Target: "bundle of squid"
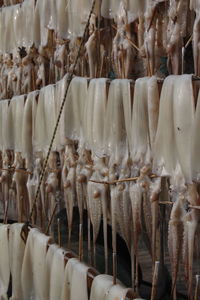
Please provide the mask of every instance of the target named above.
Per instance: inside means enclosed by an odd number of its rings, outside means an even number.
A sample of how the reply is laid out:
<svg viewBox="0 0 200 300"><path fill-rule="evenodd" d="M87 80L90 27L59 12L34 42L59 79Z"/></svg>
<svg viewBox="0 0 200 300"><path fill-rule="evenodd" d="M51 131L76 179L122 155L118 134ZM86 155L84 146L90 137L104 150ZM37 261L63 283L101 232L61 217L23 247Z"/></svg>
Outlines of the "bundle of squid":
<svg viewBox="0 0 200 300"><path fill-rule="evenodd" d="M44 282L44 288L46 292L46 299L49 299L50 295L50 287L51 273L53 257L55 253L59 248L60 247L56 244L49 243L51 244L47 246L47 251L45 259L45 265Z"/></svg>
<svg viewBox="0 0 200 300"><path fill-rule="evenodd" d="M46 209L47 213L48 220L50 220L54 210L54 208L56 204L57 198L56 200L57 195L57 191L59 186L59 182L57 166L57 152L55 152L51 151L48 162L48 169L49 167L48 173L45 184L46 200L45 211Z"/></svg>
<svg viewBox="0 0 200 300"><path fill-rule="evenodd" d="M77 161L76 174L76 185L77 203L79 211L80 227L79 235L80 251L81 259L83 254L83 249L81 249L83 240L83 227L82 229L83 223L83 215L84 209L87 209L87 198L88 200L87 187L88 181L92 175L93 167L92 163L91 154L89 150L82 148L81 147L78 151L79 153L79 157ZM88 231L89 229L88 236L88 251L89 255L91 254L90 237L90 221L89 210L88 213Z"/></svg>
<svg viewBox="0 0 200 300"><path fill-rule="evenodd" d="M9 232L9 225L6 225L0 224L0 241L1 239L0 248L1 255L0 262L0 299L4 300L8 300L7 293L9 285L10 272L9 255L9 243L8 238Z"/></svg>
<svg viewBox="0 0 200 300"><path fill-rule="evenodd" d="M71 289L71 284L73 285L73 289L75 289L75 282L78 283L74 279L72 284L71 279L75 274L80 277L81 277L76 270L73 272L70 267L70 263L65 268L65 255L68 253L61 248L60 248L55 244L50 244L46 255L45 264L45 268L44 289L46 292L46 299L56 300L57 299L78 299L76 298L70 298L69 294ZM78 289L76 284L76 290L72 294L76 294L80 292L84 292L82 288ZM84 272L84 264L83 267L79 267L78 270ZM86 274L86 280L87 278L87 272ZM77 262L79 261L75 259ZM83 265L79 263L81 266ZM80 282L81 285L81 281Z"/></svg>
<svg viewBox="0 0 200 300"><path fill-rule="evenodd" d="M9 148L9 139L7 135L9 133L7 132L8 126L7 128L8 122L8 115L9 101L5 100L0 102L1 127L0 135L1 139L0 138L1 142L0 146L2 154L2 168L1 172L0 181L1 184L4 207L4 215L5 223L7 220L7 215L9 203L10 193L10 189L12 185L12 173L8 170L11 165L12 165L13 161L13 152L12 150L8 150ZM5 130L2 128L6 128Z"/></svg>
<svg viewBox="0 0 200 300"><path fill-rule="evenodd" d="M87 42L85 43L86 53L88 59L89 67L89 76L90 78L99 77L106 77L110 70L110 66L111 62L108 60L111 58L112 48L112 31L110 27L109 26L102 28L98 28L96 24L97 22L97 16L100 24L100 17L96 11L95 13L93 13L90 19L89 32L89 36Z"/></svg>
<svg viewBox="0 0 200 300"><path fill-rule="evenodd" d="M24 2L20 5L21 11L22 9L21 16L21 24L20 28L16 29L17 30L21 30L22 38L22 44L17 46L23 47L22 46L26 49L27 52L33 45L34 43L34 24L35 6L35 2L34 0L30 0L28 1L22 1Z"/></svg>
<svg viewBox="0 0 200 300"><path fill-rule="evenodd" d="M101 299L105 299L106 295L108 295L109 291L113 285L113 277L109 275L101 274L95 277L92 283L91 291L90 296L90 300Z"/></svg>
<svg viewBox="0 0 200 300"><path fill-rule="evenodd" d="M22 157L21 153L19 152L15 152L15 154L13 166L16 170L13 176L13 182L15 183L16 187L16 196L17 204L18 220L21 222L28 217L29 206L28 197L27 185L26 185L28 177L26 172L20 172L20 169L24 170L25 168L25 161Z"/></svg>
<svg viewBox="0 0 200 300"><path fill-rule="evenodd" d="M40 158L40 162L38 159L38 172L42 165L42 160L47 152L51 141L53 132L56 122L57 113L56 104L55 93L55 89L53 85L50 85L40 90L38 104L37 103L36 114L34 118L33 139L33 152L35 153L36 157ZM41 200L43 207L43 209L48 211L48 216L50 217L53 211L56 199L56 193L58 186L59 181L58 180L57 159L56 150L56 140L52 146L50 155L50 159L48 163L49 170L48 174L44 174L47 176L46 185L46 191L49 195L49 202L44 196L44 188L45 180L43 180L40 191L41 195Z"/></svg>
<svg viewBox="0 0 200 300"><path fill-rule="evenodd" d="M51 30L52 31L56 29L57 15L56 7L56 3L55 2L51 0L47 1L48 0L43 0L41 6L39 6L39 8L40 18L44 20L41 20L42 23L39 25L46 28L45 29Z"/></svg>
<svg viewBox="0 0 200 300"><path fill-rule="evenodd" d="M56 26L55 30L56 32L56 36L60 39L65 39L65 40L69 39L69 35L70 31L67 30L68 26L68 7L69 1L65 0L59 0L57 1L56 2ZM54 3L54 1L50 1L53 3Z"/></svg>
<svg viewBox="0 0 200 300"><path fill-rule="evenodd" d="M79 47L81 42L81 38L79 37L72 37L69 42L69 46L68 63L69 69L70 71L70 66L73 65L74 62L76 57L77 57ZM86 62L85 55L85 51L83 47L80 52L80 53L77 64L75 70L74 74L77 76L85 77L88 76L86 72L86 68L84 62L85 60Z"/></svg>
<svg viewBox="0 0 200 300"><path fill-rule="evenodd" d="M120 281L119 282L118 280L116 284L113 284L113 277L109 275L102 274L97 276L96 276L93 281L91 289L90 300L100 299L111 300L117 299L121 299L125 300L130 289L125 287Z"/></svg>
<svg viewBox="0 0 200 300"><path fill-rule="evenodd" d="M107 233L107 223L108 211L107 213L108 205L108 191L106 185L99 184L92 181L102 181L106 179L108 171L105 162L104 158L94 158L93 174L90 178L91 181L88 182L87 188L88 198L87 208L89 212L89 216L92 224L93 232L93 253L94 265L96 265L96 242L100 229L101 217L103 213L103 221L104 241L105 263L105 272L108 273L108 256Z"/></svg>
<svg viewBox="0 0 200 300"><path fill-rule="evenodd" d="M133 70L132 69L134 65L134 61L136 58L136 53L137 55L135 48L131 45L136 43L135 38L132 34L131 31L131 27L129 23L128 22L128 14L126 9L124 3L120 2L119 11L118 10L118 15L116 18L117 27L117 31L115 36L113 40L113 48L112 53L114 65L114 67L119 78L128 78Z"/></svg>
<svg viewBox="0 0 200 300"><path fill-rule="evenodd" d="M62 181L64 192L64 198L67 215L68 229L68 247L70 248L72 230L73 216L73 209L75 205L76 201L76 154L73 142L71 141L66 147L65 151L64 162L62 170Z"/></svg>
<svg viewBox="0 0 200 300"><path fill-rule="evenodd" d="M147 74L151 76L157 73L160 75L159 71L160 63L161 56L165 56L166 54L165 46L164 41L165 39L164 34L166 34L166 30L165 25L166 25L165 0L151 1L151 0L147 2L144 18L140 17L139 21L138 34L139 45L143 43L141 49L140 55L146 59L147 70ZM143 38L141 36L143 32Z"/></svg>
<svg viewBox="0 0 200 300"><path fill-rule="evenodd" d="M23 32L22 30L23 26L22 24L24 20L24 18L22 14L21 4L19 4L14 6L14 13L12 23L13 21L13 29L14 35L15 41L14 39L15 44L15 48L13 49L18 49L18 47L22 47L23 41Z"/></svg>
<svg viewBox="0 0 200 300"><path fill-rule="evenodd" d="M198 225L200 218L200 214L198 209L190 209L185 215L183 221L184 226L183 245L183 259L185 272L185 276L187 285L188 293L188 299L193 299L193 262L195 254L195 240L197 237L197 233ZM187 202L192 206L199 206L200 202L199 199L199 195L197 191L197 185L195 183L188 185L188 187L186 197Z"/></svg>
<svg viewBox="0 0 200 300"><path fill-rule="evenodd" d="M93 162L93 173L90 179L96 181L102 181L106 179L108 174L108 168L104 157L105 145L105 132L104 121L106 110L106 103L107 99L106 90L106 78L100 79L94 79L90 81L88 93L88 100L86 106L84 120L84 126L86 142L86 148L91 150ZM95 259L95 250L96 240L98 236L101 220L101 215L103 214L104 243L105 257L105 267L106 273L108 266L108 259L107 236L107 221L108 191L107 186L93 182L89 182L87 190L88 194L88 201L87 206L93 229L94 255L94 261Z"/></svg>
<svg viewBox="0 0 200 300"><path fill-rule="evenodd" d="M110 157L109 162L109 180L122 179L130 177L130 162L128 154L131 144L131 111L132 105L130 84L129 80L114 80L110 85L108 97L108 102L106 112L106 117L104 131L104 140L105 154ZM130 201L128 201L129 197L127 194L128 190L128 183L123 183L110 187L111 203L112 238L113 256L114 260L116 256L116 226L119 226L122 236L125 240L128 247L130 246L129 231L128 226L126 226L130 219L129 209ZM114 262L115 266L116 268L116 262ZM122 209L123 213L120 213Z"/></svg>
<svg viewBox="0 0 200 300"><path fill-rule="evenodd" d="M168 65L168 69L171 74L175 74L176 75L181 74L181 65L182 53L183 39L186 35L187 18L187 14L189 2L188 0L180 1L176 1L172 0L170 1L169 12L168 11L169 18L167 32L167 45Z"/></svg>
<svg viewBox="0 0 200 300"><path fill-rule="evenodd" d="M171 176L172 192L173 197L172 199L174 204L171 212L169 224L169 233L168 237L169 243L169 251L172 268L172 291L174 299L176 299L176 283L178 272L180 258L180 254L182 250L183 240L184 220L186 213L184 206L189 188L185 185L192 183L192 170L191 149L194 121L194 101L191 75L183 75L181 76L169 76L164 82L161 94L159 118L158 123L158 128L155 141L154 158L154 171L161 176ZM190 236L191 240L194 240L195 231L190 230ZM168 130L164 129L164 122L168 123ZM164 140L162 135L165 131L165 136ZM173 118L173 122L169 123Z"/></svg>
<svg viewBox="0 0 200 300"><path fill-rule="evenodd" d="M54 53L55 74L55 81L61 80L64 76L66 72L68 65L68 42L64 40L61 40L57 39L56 44L56 49Z"/></svg>
<svg viewBox="0 0 200 300"><path fill-rule="evenodd" d="M8 85L8 79L9 75L12 70L12 62L11 55L9 54L5 54L3 60L3 65L1 71L1 88L0 93L1 91L0 98L3 99L7 99L11 98L11 88L9 94Z"/></svg>
<svg viewBox="0 0 200 300"><path fill-rule="evenodd" d="M130 227L131 221L131 203L129 193L129 184L126 182L122 183L118 183L116 186L116 198L111 200L112 202L116 200L115 207L112 206L113 211L112 214L115 213L116 223L117 223L119 227L119 231L122 237L126 243L128 249L131 251L131 225ZM119 181L121 179L131 178L130 177L131 172L130 165L130 160L127 154L126 154L120 165Z"/></svg>
<svg viewBox="0 0 200 300"><path fill-rule="evenodd" d="M19 52L21 58L15 58L16 62L14 62L13 70L14 72L12 79L14 81L13 85L16 85L17 94L25 94L30 92L36 89L35 84L35 61L34 63L35 58L35 54L33 44L33 32L34 28L33 24L34 14L34 7L35 3L34 0L29 0L31 1L26 1L21 4L13 6L14 10L12 22L13 24L14 48L12 49L12 53Z"/></svg>
<svg viewBox="0 0 200 300"><path fill-rule="evenodd" d="M89 298L88 297L87 275L89 267L85 265L86 264L79 262L77 258L72 258L70 259L69 259L65 268L64 280L63 285L61 300L69 299L73 300L80 299L86 300ZM81 288L77 289L77 280L79 281L80 287Z"/></svg>
<svg viewBox="0 0 200 300"><path fill-rule="evenodd" d="M85 42L86 53L88 57L89 67L89 76L90 78L94 78L97 77L98 68L100 61L99 62L100 56L99 58L100 52L98 55L98 43L100 42L99 39L99 32L97 31L96 22L96 15L94 14L92 14L92 16L90 20L89 33L89 37L86 43Z"/></svg>
<svg viewBox="0 0 200 300"><path fill-rule="evenodd" d="M13 20L14 14L14 6L9 6L2 9L2 12L4 24L5 25L3 34L2 39L2 43L1 47L3 51L1 52L6 53L12 53L12 52L15 47L15 40L13 26L13 22L10 20ZM7 38L5 36L6 34Z"/></svg>
<svg viewBox="0 0 200 300"><path fill-rule="evenodd" d="M130 117L131 119L129 108L131 107L130 90L130 84L128 80L122 80L116 79L118 80L113 80L110 84L107 103L105 118L104 133L104 151L106 156L110 157L111 161L119 167L121 162L124 155L124 151L127 145L127 138L130 139L130 131L125 132L129 129L130 121ZM129 146L131 141L128 141ZM127 102L125 105L125 100ZM127 119L125 122L125 117Z"/></svg>
<svg viewBox="0 0 200 300"><path fill-rule="evenodd" d="M28 193L29 199L29 213L33 212L32 213L32 224L39 224L43 229L44 223L44 221L48 219L47 212L48 206L47 199L48 199L45 193L45 182L43 181L40 187L40 191L36 203L34 202L35 200L37 188L39 184L40 178L40 173L41 175L43 165L42 164L44 159L43 158L40 154L36 154L35 157L33 165L33 171L28 175L27 186Z"/></svg>
<svg viewBox="0 0 200 300"><path fill-rule="evenodd" d="M90 19L89 34L88 40L85 44L85 48L80 54L80 58L78 62L76 71L79 75L83 76L87 76L88 72L87 71L87 64L89 61L89 71L90 77L99 77L98 74L101 74L103 60L101 56L105 55L103 47L100 43L100 32L96 26L97 16L99 16L99 25L100 23L100 7L97 1L94 9L93 13ZM74 54L78 45L80 44L80 39L82 36L84 31L84 27L87 21L93 2L90 0L83 0L79 1L79 9L80 5L83 13L80 17L77 7L77 0L73 2L68 3L68 37L71 40L70 45L70 59L73 63L75 57ZM98 67L97 62L100 62Z"/></svg>
<svg viewBox="0 0 200 300"><path fill-rule="evenodd" d="M45 121L46 133L47 133L44 151L47 152L49 146L51 141L53 132L56 124L57 111L55 93L55 89L53 85L48 85L50 86L45 87L44 104L45 117ZM58 188L59 183L58 174L59 176L57 165L57 151L56 153L57 147L56 142L53 143L48 163L49 172L48 173L46 183L46 193L49 194L49 199L47 199L47 201L49 208L47 209L49 212L49 217L51 216L55 204L56 198L56 192Z"/></svg>
<svg viewBox="0 0 200 300"><path fill-rule="evenodd" d="M40 46L38 50L39 55L38 56L37 58L38 68L37 74L36 83L37 88L39 88L47 86L49 83L50 85L50 80L49 80L51 76L50 73L50 64L49 53L50 49L47 48L49 47Z"/></svg>
<svg viewBox="0 0 200 300"><path fill-rule="evenodd" d="M116 284L111 287L108 293L105 298L105 300L115 300L118 296L120 300L121 299L125 300L127 296L127 294L130 290L130 289L126 287L121 283L120 282Z"/></svg>
<svg viewBox="0 0 200 300"><path fill-rule="evenodd" d="M21 279L23 298L21 299L31 299L35 298L40 299L48 299L47 295L48 291L44 283L45 274L46 268L46 264L47 246L50 241L50 237L43 234L38 231L40 230L33 228L30 229L26 243L23 262L22 266Z"/></svg>
<svg viewBox="0 0 200 300"><path fill-rule="evenodd" d="M5 54L6 52L5 40L5 36L3 34L3 26L1 26L1 39L0 37L1 41L1 43L0 50L1 48L1 53ZM0 18L1 24L5 24L6 22L6 14L7 8L5 9L1 9ZM4 29L5 31L5 28Z"/></svg>
<svg viewBox="0 0 200 300"><path fill-rule="evenodd" d="M37 1L36 4L34 14L34 33L33 37L34 45L37 47L35 48L39 48L40 44L42 46L46 46L48 43L48 29L45 23L46 23L46 16L45 18L47 12L49 12L48 6L48 2L46 1Z"/></svg>
<svg viewBox="0 0 200 300"><path fill-rule="evenodd" d="M175 172L180 174L184 178L186 182L191 183L192 179L191 153L192 135L193 130L195 106L193 93L192 76L188 75L174 76L173 75L166 78L164 82L161 94L158 125L154 147L154 152L153 169L156 174L163 176L174 176ZM168 124L168 130L166 131L164 124ZM173 122L169 121L173 118Z"/></svg>
<svg viewBox="0 0 200 300"><path fill-rule="evenodd" d="M199 210L193 208L193 209L189 210L186 215L184 221L184 239L183 256L183 260L185 263L185 270L186 278L188 285L188 297L192 298L193 292L192 293L193 281L193 258L195 254L194 248L198 225L200 216L199 214ZM199 182L199 162L197 158L198 157L199 135L198 131L200 119L199 120L200 100L200 94L199 92L197 103L196 110L194 118L193 132L192 137L191 158L192 172L192 177L195 181ZM186 198L189 204L194 207L199 206L199 202L198 185L194 184L188 184L188 188Z"/></svg>
<svg viewBox="0 0 200 300"><path fill-rule="evenodd" d="M198 2L199 1L191 0L190 1L190 9L192 9L194 10L196 14L193 30L193 49L194 67L195 75L199 76L200 75L199 64L199 59L200 61L199 54L200 56L199 49L199 45L200 37L199 33L200 23L200 6Z"/></svg>
<svg viewBox="0 0 200 300"><path fill-rule="evenodd" d="M26 168L29 173L27 181L27 186L29 202L29 207L30 211L32 210L34 199L35 199L36 189L39 183L39 178L42 165L41 164L41 157L36 154L34 158L33 147L33 141L35 137L34 135L35 121L37 105L37 101L39 93L37 90L36 92L32 92L28 94L25 104L24 109L23 119L22 132L22 155L25 159ZM41 213L41 224L45 214L45 206L43 186L41 186L41 191L38 200L39 204L37 202L35 207L32 219L33 224L36 224L37 216Z"/></svg>
<svg viewBox="0 0 200 300"><path fill-rule="evenodd" d="M57 133L55 137L55 144L60 155L61 166L62 164L63 166L63 150L65 149L65 145L66 141L64 131L65 133L65 126L64 128L65 121L63 121L63 119L65 120L65 110L62 115L61 114L61 119L59 124L58 126ZM66 88L68 81L68 74L66 74L62 79L56 82L55 89L55 93L56 111L56 115L57 117L60 110L61 105L61 101L63 100L66 89ZM65 109L66 111L66 106L64 106L64 111Z"/></svg>
<svg viewBox="0 0 200 300"><path fill-rule="evenodd" d="M13 182L16 186L16 193L18 220L21 221L27 216L28 212L28 200L27 202L28 197L26 184L27 180L27 176L26 172L21 172L20 170L25 168L25 161L22 155L22 135L23 117L25 97L23 96L16 96L11 100L8 111L8 130L10 135L9 138L9 149L14 149L14 158L13 167L16 169L13 175ZM15 125L18 124L18 126Z"/></svg>
<svg viewBox="0 0 200 300"><path fill-rule="evenodd" d="M22 78L21 93L29 94L30 92L36 90L36 73L37 75L36 60L38 55L37 50L35 47L31 47L27 52L27 54L22 60L23 71Z"/></svg>
<svg viewBox="0 0 200 300"><path fill-rule="evenodd" d="M44 298L47 299L53 300L60 299L61 299L63 286L64 284L64 279L63 281L65 270L65 254L66 252L61 248L59 248L54 251L54 253L52 259L50 272L49 293L49 298Z"/></svg>
<svg viewBox="0 0 200 300"><path fill-rule="evenodd" d="M130 0L126 1L120 0L111 0L105 1L107 0L102 0L101 11L102 16L105 18L110 19L114 19L117 15L118 14L120 9L120 5L124 5L127 11L128 22L130 23L137 19L137 18L143 14L144 14L146 6L146 1L144 0L140 1L138 0L134 1L134 3Z"/></svg>
<svg viewBox="0 0 200 300"><path fill-rule="evenodd" d="M21 234L22 228L24 224L18 223L16 223L9 226L9 254L10 270L12 278L12 295L11 300L23 299L22 287L21 280L21 275L23 259L24 258L25 244L21 237Z"/></svg>
<svg viewBox="0 0 200 300"><path fill-rule="evenodd" d="M22 72L23 68L22 67L20 53L17 51L13 53L13 65L12 72L9 74L11 75L10 78L12 90L12 92L14 96L22 94L21 93L21 88ZM8 84L9 86L9 81Z"/></svg>
<svg viewBox="0 0 200 300"><path fill-rule="evenodd" d="M79 37L81 37L83 34L85 26L86 23L89 15L89 13L92 7L92 1L90 0L80 0L82 1L74 0L76 1L71 1L67 3L67 11L68 17L67 15L68 21L68 38ZM80 9L82 12L81 16L80 14Z"/></svg>
<svg viewBox="0 0 200 300"><path fill-rule="evenodd" d="M12 164L13 161L12 156L13 156L11 151L9 150L4 150L2 153L2 169L3 169L1 173L0 180L2 192L2 198L4 209L4 220L6 224L7 222L7 218L9 209L10 195L10 191L12 184L12 176L10 172L9 173L9 168Z"/></svg>
<svg viewBox="0 0 200 300"><path fill-rule="evenodd" d="M63 113L61 117L60 128L60 145L66 145L66 151L62 174L62 179L64 190L66 207L68 220L69 242L71 238L71 231L73 216L73 207L75 203L76 199L76 168L77 160L74 141L79 140L81 145L84 143L83 124L83 113L85 108L85 104L83 100L87 99L87 78L75 77L72 81L70 85L65 104ZM64 91L63 86L66 85L67 74L60 83L60 92L62 95ZM79 208L82 195L80 189L78 190Z"/></svg>
<svg viewBox="0 0 200 300"><path fill-rule="evenodd" d="M160 189L160 180L156 179L151 181L149 177L151 170L155 138L157 127L159 108L159 95L157 81L155 77L146 77L136 80L135 84L133 110L132 113L132 131L131 146L130 150L132 162L132 176L139 176L139 177L136 183L132 182L130 184L130 196L132 209L133 231L133 235L134 237L132 247L133 254L136 254L136 266L132 265L133 278L132 278L134 286L138 287L138 276L137 272L138 264L138 244L141 234L144 236L144 240L149 251L152 256L152 263L154 263L156 258L156 244L158 220L158 196ZM136 272L136 277L134 276L134 272Z"/></svg>
<svg viewBox="0 0 200 300"><path fill-rule="evenodd" d="M88 94L87 85L88 87L88 82L87 78L78 77L74 77L71 82L68 92L60 122L59 135L59 140L62 146L66 145L68 140L81 140L82 145L84 141L83 138L83 128L84 126L83 121L84 111L86 108L87 103L85 103ZM63 99L68 76L67 74L58 84L56 93L56 97L59 101L59 94ZM57 108L59 112L61 102L60 101Z"/></svg>

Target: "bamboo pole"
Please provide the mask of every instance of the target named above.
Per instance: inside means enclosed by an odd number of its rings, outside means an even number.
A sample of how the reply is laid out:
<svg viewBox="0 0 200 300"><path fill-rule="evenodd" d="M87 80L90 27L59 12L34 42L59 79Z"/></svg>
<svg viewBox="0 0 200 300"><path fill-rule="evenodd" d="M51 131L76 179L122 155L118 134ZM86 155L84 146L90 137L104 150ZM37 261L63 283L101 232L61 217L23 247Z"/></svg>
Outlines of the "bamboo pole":
<svg viewBox="0 0 200 300"><path fill-rule="evenodd" d="M104 181L88 180L91 182L102 184L113 185L119 183L126 182L130 182L138 180L141 177L135 177L131 178L126 178L117 180L109 181ZM154 174L153 174L148 177L153 178L155 178L160 177Z"/></svg>
<svg viewBox="0 0 200 300"><path fill-rule="evenodd" d="M82 261L83 259L83 224L80 223L79 226L79 260Z"/></svg>
<svg viewBox="0 0 200 300"><path fill-rule="evenodd" d="M200 293L199 292L200 279L200 275L196 275L196 279L195 292L194 300L198 300L199 298Z"/></svg>
<svg viewBox="0 0 200 300"><path fill-rule="evenodd" d="M116 285L117 281L117 257L116 252L113 252L113 285Z"/></svg>
<svg viewBox="0 0 200 300"><path fill-rule="evenodd" d="M155 265L153 276L152 288L151 295L151 300L155 300L156 298L157 288L158 274L159 270L159 266L160 262L158 260L157 262L156 260Z"/></svg>
<svg viewBox="0 0 200 300"><path fill-rule="evenodd" d="M58 244L60 248L61 246L61 233L60 222L60 218L58 218L57 221L57 228L58 240Z"/></svg>
<svg viewBox="0 0 200 300"><path fill-rule="evenodd" d="M56 202L54 206L54 208L52 214L48 223L47 228L45 232L46 236L47 235L49 234L49 230L51 225L53 221L53 218L55 214L58 203Z"/></svg>
<svg viewBox="0 0 200 300"><path fill-rule="evenodd" d="M21 173L25 173L30 175L34 174L33 173L24 169L16 169L12 167L10 168L0 168L1 171L16 172Z"/></svg>

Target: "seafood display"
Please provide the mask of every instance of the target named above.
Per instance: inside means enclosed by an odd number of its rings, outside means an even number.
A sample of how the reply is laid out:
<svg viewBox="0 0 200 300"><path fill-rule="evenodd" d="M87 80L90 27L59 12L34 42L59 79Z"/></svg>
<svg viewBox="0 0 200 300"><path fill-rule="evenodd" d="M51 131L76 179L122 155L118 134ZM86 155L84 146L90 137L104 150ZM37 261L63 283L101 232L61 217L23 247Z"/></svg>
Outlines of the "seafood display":
<svg viewBox="0 0 200 300"><path fill-rule="evenodd" d="M150 256L150 270L152 280L151 300L164 299L160 294L176 299L185 292L189 300L200 298L199 276L200 170L199 147L200 77L200 5L198 0L59 0L4 0L0 2L0 209L4 225L0 224L0 299L6 299L11 275L13 283L11 299L65 300L88 299L94 300L139 299L142 267L141 248ZM60 247L61 243L58 236L59 246L55 245L47 234L53 235L55 214L64 209L66 214L67 245L71 249L76 207L79 214L78 234L79 260ZM131 288L126 288L118 279L118 236L124 241L130 257ZM93 282L88 287L88 277L92 269L84 263L84 230L87 231L87 255L92 267L97 267L98 253L98 238L102 235L104 250L104 273L93 278ZM161 291L159 278L169 276L171 282L167 290ZM109 247L112 254L112 277L109 266ZM184 280L184 291L179 290L179 283ZM20 223L8 225L10 219ZM77 279L80 284L79 290L76 284ZM87 221L85 226L84 215Z"/></svg>

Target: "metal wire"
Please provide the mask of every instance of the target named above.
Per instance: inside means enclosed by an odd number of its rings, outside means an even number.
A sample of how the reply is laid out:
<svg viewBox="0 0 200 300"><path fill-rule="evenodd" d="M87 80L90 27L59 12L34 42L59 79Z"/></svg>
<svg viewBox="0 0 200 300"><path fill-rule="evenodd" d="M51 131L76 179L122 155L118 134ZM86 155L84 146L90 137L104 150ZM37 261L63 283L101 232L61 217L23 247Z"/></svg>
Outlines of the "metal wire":
<svg viewBox="0 0 200 300"><path fill-rule="evenodd" d="M37 200L39 196L40 189L45 173L47 166L47 165L51 151L53 144L57 131L60 120L65 103L70 84L73 78L73 77L76 67L81 51L82 48L84 44L85 39L89 26L92 13L93 13L96 2L96 0L94 0L88 18L85 28L83 36L74 62L71 67L72 69L70 73L69 71L68 77L66 90L62 101L58 117L56 123L53 133L53 134L48 151L43 167L40 174L40 178L36 193L36 194L31 210L28 220L29 223L31 220Z"/></svg>

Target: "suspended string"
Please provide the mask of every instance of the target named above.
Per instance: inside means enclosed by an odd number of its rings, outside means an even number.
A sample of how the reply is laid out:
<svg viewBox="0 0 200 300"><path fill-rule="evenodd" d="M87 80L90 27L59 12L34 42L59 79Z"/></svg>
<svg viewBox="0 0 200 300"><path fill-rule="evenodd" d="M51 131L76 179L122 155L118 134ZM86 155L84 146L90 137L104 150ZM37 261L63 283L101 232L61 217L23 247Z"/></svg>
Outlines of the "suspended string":
<svg viewBox="0 0 200 300"><path fill-rule="evenodd" d="M29 215L28 222L29 223L30 223L34 210L36 204L38 199L41 185L46 171L47 165L51 151L53 144L57 131L60 120L65 103L70 84L73 78L73 77L78 61L81 51L82 47L83 47L86 36L89 26L92 13L93 13L96 2L96 0L94 0L90 11L89 16L87 21L82 39L80 44L78 50L74 63L71 66L71 72L69 72L67 80L67 85L60 109L56 123L53 133L53 135L50 144L45 161L42 169L40 173L40 178L37 189L34 201Z"/></svg>

